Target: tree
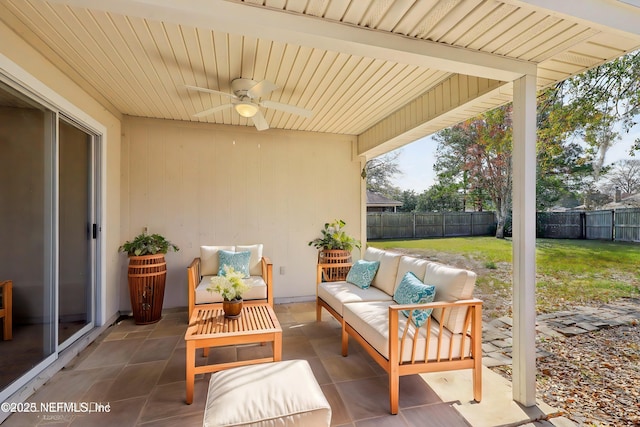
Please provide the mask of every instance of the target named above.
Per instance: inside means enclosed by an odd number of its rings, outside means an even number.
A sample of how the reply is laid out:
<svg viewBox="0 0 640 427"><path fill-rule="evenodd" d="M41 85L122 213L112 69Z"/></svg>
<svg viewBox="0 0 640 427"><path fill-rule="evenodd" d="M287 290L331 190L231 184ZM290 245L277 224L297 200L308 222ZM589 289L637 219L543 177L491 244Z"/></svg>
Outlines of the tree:
<svg viewBox="0 0 640 427"><path fill-rule="evenodd" d="M618 123L623 132L627 133L637 124L636 118L640 112L640 51L636 51L582 73L567 80L560 85L564 100L575 116L580 118L582 124L580 131L585 141L589 144L591 152L595 157L594 171L597 177L607 151L621 136L613 128ZM632 150L640 150L640 138L635 140L635 145Z"/></svg>
<svg viewBox="0 0 640 427"><path fill-rule="evenodd" d="M397 161L401 151L395 151L372 159L367 162L365 168L367 187L368 190L384 195L388 197L400 194L401 190L391 184L391 179L395 176L401 173Z"/></svg>
<svg viewBox="0 0 640 427"><path fill-rule="evenodd" d="M504 228L506 219L511 207L512 177L512 166L511 161L512 143L511 120L511 104L492 110L482 115L480 119L466 121L462 125L475 141L467 150L465 170L469 172L469 181L471 190L486 192L494 207L497 221L496 238L504 238Z"/></svg>
<svg viewBox="0 0 640 427"><path fill-rule="evenodd" d="M632 194L640 192L640 160L636 159L624 159L626 160L621 160L615 164L611 172L607 176L607 185L602 189L607 192L612 193L617 189L623 193Z"/></svg>
<svg viewBox="0 0 640 427"><path fill-rule="evenodd" d="M462 204L460 195L457 192L457 185L454 184L448 185L440 183L436 183L422 193L418 197L416 209L419 212L432 212L436 211L440 212L445 211L458 211L462 209Z"/></svg>
<svg viewBox="0 0 640 427"><path fill-rule="evenodd" d="M571 106L565 104L561 85L542 91L538 97L537 120L537 162L536 201L538 210L545 210L552 207L562 199L574 199L579 192L584 192L591 180L593 171L592 162L592 157L573 136L584 121L583 117L572 110Z"/></svg>
<svg viewBox="0 0 640 427"><path fill-rule="evenodd" d="M398 209L399 212L412 212L416 211L416 209L418 202L418 196L414 190L405 190L399 195L401 196L397 199L403 203Z"/></svg>

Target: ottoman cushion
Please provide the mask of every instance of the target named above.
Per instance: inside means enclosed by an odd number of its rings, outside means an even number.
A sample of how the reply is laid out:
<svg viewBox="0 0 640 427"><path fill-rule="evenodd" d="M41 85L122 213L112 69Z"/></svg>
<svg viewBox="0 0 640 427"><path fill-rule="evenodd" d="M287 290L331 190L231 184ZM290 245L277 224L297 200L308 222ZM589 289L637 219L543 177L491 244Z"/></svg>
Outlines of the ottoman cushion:
<svg viewBox="0 0 640 427"><path fill-rule="evenodd" d="M203 423L204 427L223 426L330 426L331 416L331 409L306 360L291 360L252 365L220 371L211 375Z"/></svg>

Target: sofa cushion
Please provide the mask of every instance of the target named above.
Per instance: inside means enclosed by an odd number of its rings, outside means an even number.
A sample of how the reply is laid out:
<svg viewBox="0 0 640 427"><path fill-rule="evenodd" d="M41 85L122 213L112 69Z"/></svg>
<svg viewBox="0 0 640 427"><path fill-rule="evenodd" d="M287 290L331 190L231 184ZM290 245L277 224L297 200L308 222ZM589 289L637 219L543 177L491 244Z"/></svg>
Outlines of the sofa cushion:
<svg viewBox="0 0 640 427"><path fill-rule="evenodd" d="M450 302L472 298L473 291L477 275L473 272L432 262L428 264L425 274L424 282L435 285L436 291L436 295L434 301L445 301ZM432 316L444 326L454 333L461 333L464 328L464 324L467 308L465 307L447 308L443 319L442 309L434 309Z"/></svg>
<svg viewBox="0 0 640 427"><path fill-rule="evenodd" d="M396 253L384 251L373 247L367 247L365 254L364 259L370 261L379 261L380 265L376 274L371 284L372 287L375 287L383 291L390 296L392 296L395 288L395 280L401 255Z"/></svg>
<svg viewBox="0 0 640 427"><path fill-rule="evenodd" d="M375 261L357 260L352 266L347 274L346 281L363 289L369 288L370 285L375 276L380 264L380 261Z"/></svg>
<svg viewBox="0 0 640 427"><path fill-rule="evenodd" d="M250 275L254 276L261 275L262 271L261 260L263 256L263 244L256 244L252 245L237 245L234 250L238 252L245 251L249 251L251 254L249 264L249 269Z"/></svg>
<svg viewBox="0 0 640 427"><path fill-rule="evenodd" d="M317 293L318 297L324 301L338 313L342 316L344 304L352 302L373 301L392 301L391 296L376 288L371 287L367 289L362 289L345 281L340 281L336 282L323 282L319 284Z"/></svg>
<svg viewBox="0 0 640 427"><path fill-rule="evenodd" d="M394 284L394 293L398 286L405 276L407 272L413 273L417 278L425 283L423 279L425 275L426 270L426 266L430 263L430 261L418 258L407 256L402 256L400 259L396 276Z"/></svg>
<svg viewBox="0 0 640 427"><path fill-rule="evenodd" d="M195 304L213 303L222 302L223 300L222 296L218 293L206 291L210 285L210 281L213 275L207 275L209 276L204 276L196 288L195 293ZM251 285L251 289L243 293L243 300L248 300L267 299L267 284L261 276L250 276L249 278L243 279L247 284Z"/></svg>
<svg viewBox="0 0 640 427"><path fill-rule="evenodd" d="M414 273L408 271L401 281L394 294L393 299L399 304L421 304L433 302L435 294L435 286L431 285L426 285L417 278ZM414 324L419 327L423 325L431 314L432 309L420 310L422 309L415 309L413 310L403 310L400 312L409 319L410 311Z"/></svg>
<svg viewBox="0 0 640 427"><path fill-rule="evenodd" d="M238 273L242 273L244 278L248 278L250 276L249 271L249 265L251 253L249 251L235 252L223 250L218 251L219 259L219 269L217 274L223 276L227 275L224 269L226 265Z"/></svg>
<svg viewBox="0 0 640 427"><path fill-rule="evenodd" d="M385 358L389 359L389 306L397 303L393 301L378 301L346 304L344 310L344 321L354 328L357 332ZM463 334L452 334L449 330L443 329L440 333L440 325L434 319L431 319L427 360L435 360L438 356L442 359L448 359L451 345L452 354L454 358L460 355L462 343L464 343L464 353L467 357L470 353L470 338L463 339ZM426 327L417 328L410 327L404 344L401 348L401 339L403 333L399 332L399 359L403 362L411 362L414 342L416 347L415 356L415 361L424 361L427 342ZM403 331L408 319L400 314L399 318L399 330ZM438 355L437 338L442 333L442 339Z"/></svg>
<svg viewBox="0 0 640 427"><path fill-rule="evenodd" d="M201 269L200 274L204 276L207 275L214 275L218 274L219 266L219 256L218 254L219 250L235 251L235 246L201 246L200 249Z"/></svg>

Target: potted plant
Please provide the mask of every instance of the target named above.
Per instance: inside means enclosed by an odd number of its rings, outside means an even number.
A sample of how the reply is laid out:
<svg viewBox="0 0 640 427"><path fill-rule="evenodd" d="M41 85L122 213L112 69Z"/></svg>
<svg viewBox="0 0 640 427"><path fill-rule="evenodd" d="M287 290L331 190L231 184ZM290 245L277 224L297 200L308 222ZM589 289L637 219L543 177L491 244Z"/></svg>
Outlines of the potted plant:
<svg viewBox="0 0 640 427"><path fill-rule="evenodd" d="M324 228L321 231L321 237L314 239L307 244L319 249L318 262L320 264L351 263L352 259L351 252L354 247L358 248L362 247L360 241L347 234L343 229L346 224L343 220L336 220L333 222L324 224ZM330 281L344 280L350 267L341 267L339 268L333 268L325 270L325 280Z"/></svg>
<svg viewBox="0 0 640 427"><path fill-rule="evenodd" d="M243 281L244 276L243 273L235 271L233 267L225 265L223 268L224 274L213 276L210 281L210 285L206 290L220 294L223 298L223 309L225 317L234 319L240 317L242 306L242 294L252 287Z"/></svg>
<svg viewBox="0 0 640 427"><path fill-rule="evenodd" d="M154 323L160 320L161 316L166 278L166 263L163 255L170 251L179 251L178 247L159 234L148 234L144 232L130 241L126 241L118 250L128 254L129 258L128 275L128 280L131 304L134 318L136 324L147 324Z"/></svg>

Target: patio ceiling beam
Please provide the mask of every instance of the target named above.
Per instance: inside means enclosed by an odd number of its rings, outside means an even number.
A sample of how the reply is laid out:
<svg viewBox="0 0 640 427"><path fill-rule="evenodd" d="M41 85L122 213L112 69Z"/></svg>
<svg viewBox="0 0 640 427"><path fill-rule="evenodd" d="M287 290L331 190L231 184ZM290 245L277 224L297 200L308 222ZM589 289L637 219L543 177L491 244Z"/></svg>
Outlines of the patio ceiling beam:
<svg viewBox="0 0 640 427"><path fill-rule="evenodd" d="M521 7L543 10L559 17L582 23L598 30L616 33L626 37L637 37L640 33L640 1L636 0L513 0L503 0L504 2Z"/></svg>
<svg viewBox="0 0 640 427"><path fill-rule="evenodd" d="M503 81L512 81L524 75L534 73L537 64L492 54L360 27L299 14L294 14L262 7L222 0L111 0L50 0L55 3L159 21L169 22L233 34L238 34L331 51L436 69L454 73L463 72L468 75Z"/></svg>

